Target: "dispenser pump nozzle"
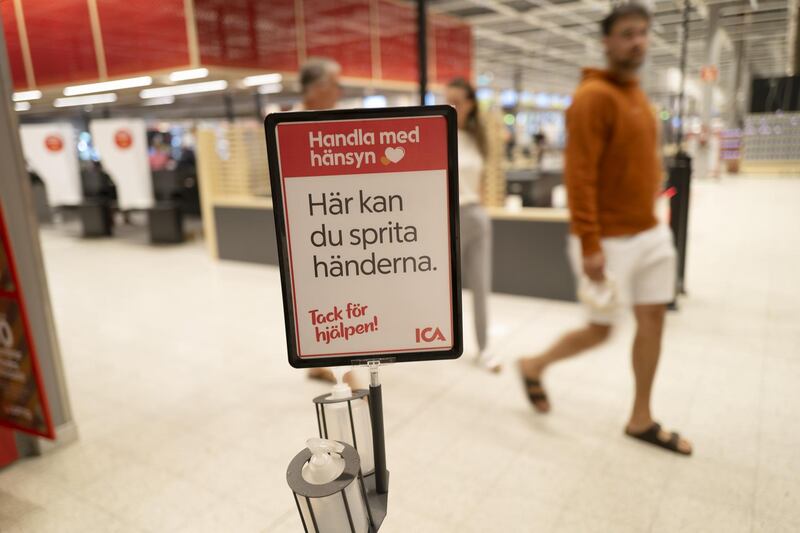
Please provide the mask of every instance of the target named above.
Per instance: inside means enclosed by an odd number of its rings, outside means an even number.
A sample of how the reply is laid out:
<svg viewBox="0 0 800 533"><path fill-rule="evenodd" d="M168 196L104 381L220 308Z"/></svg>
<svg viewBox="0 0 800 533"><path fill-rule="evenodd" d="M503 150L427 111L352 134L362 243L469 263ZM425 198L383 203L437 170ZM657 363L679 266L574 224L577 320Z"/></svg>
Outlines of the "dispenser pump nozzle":
<svg viewBox="0 0 800 533"><path fill-rule="evenodd" d="M344 450L344 445L339 442L326 439L316 438L311 438L306 441L307 447L312 453L314 455L334 453L341 454Z"/></svg>
<svg viewBox="0 0 800 533"><path fill-rule="evenodd" d="M336 378L336 383L333 387L331 397L335 399L344 399L352 396L352 391L349 385L342 380L345 372L342 367L335 367L333 371Z"/></svg>
<svg viewBox="0 0 800 533"><path fill-rule="evenodd" d="M314 438L306 440L307 447L312 454L310 461L303 467L303 478L310 483L319 484L325 484L335 479L340 475L344 468L344 461L340 454L344 451L344 445L339 442L325 439Z"/></svg>

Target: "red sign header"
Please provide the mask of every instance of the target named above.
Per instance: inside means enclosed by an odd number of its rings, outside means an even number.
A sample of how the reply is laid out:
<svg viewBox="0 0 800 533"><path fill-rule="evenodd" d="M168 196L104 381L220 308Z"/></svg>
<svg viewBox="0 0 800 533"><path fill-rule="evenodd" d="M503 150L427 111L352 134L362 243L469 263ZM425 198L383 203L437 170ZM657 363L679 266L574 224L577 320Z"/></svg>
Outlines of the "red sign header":
<svg viewBox="0 0 800 533"><path fill-rule="evenodd" d="M333 175L420 171L448 168L447 122L443 116L420 116L420 117L312 122L292 122L282 123L277 126L278 147L283 178L307 177Z"/></svg>

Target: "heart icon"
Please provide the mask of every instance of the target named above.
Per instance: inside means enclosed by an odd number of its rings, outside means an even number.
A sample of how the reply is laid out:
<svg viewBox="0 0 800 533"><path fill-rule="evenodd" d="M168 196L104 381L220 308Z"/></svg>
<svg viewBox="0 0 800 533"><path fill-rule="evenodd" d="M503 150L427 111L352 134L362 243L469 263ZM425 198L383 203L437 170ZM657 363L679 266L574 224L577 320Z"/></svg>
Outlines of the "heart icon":
<svg viewBox="0 0 800 533"><path fill-rule="evenodd" d="M394 163L396 163L403 159L405 152L404 148L400 147L396 148L388 147L385 151L385 155L388 160Z"/></svg>

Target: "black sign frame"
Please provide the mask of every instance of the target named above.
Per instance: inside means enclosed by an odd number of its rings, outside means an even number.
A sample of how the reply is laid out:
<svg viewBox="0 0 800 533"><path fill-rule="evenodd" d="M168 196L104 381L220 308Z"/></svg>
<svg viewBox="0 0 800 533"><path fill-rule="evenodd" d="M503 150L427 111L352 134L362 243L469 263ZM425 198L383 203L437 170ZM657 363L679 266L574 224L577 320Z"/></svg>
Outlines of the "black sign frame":
<svg viewBox="0 0 800 533"><path fill-rule="evenodd" d="M460 234L456 111L449 105L436 105L386 108L288 112L268 114L264 122L279 264L281 279L287 349L289 364L295 368L307 368L358 365L370 361L393 362L411 362L458 359L463 353L463 333L460 252ZM423 117L440 116L446 119L448 150L447 167L449 208L451 303L452 307L453 343L451 348L446 350L360 355L333 356L299 357L296 344L296 329L287 233L286 229L281 171L279 161L277 137L277 126L282 123L301 122L320 122Z"/></svg>

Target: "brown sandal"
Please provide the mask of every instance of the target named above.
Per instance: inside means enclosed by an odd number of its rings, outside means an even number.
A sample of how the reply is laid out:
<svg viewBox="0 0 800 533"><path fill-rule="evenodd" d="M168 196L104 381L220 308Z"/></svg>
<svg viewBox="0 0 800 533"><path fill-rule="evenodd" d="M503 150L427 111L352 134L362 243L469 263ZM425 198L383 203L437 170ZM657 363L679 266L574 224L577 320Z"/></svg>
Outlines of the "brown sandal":
<svg viewBox="0 0 800 533"><path fill-rule="evenodd" d="M520 375L523 381L524 387L529 400L538 413L545 413L549 412L550 408L548 397L545 391L540 379L527 378L520 367Z"/></svg>
<svg viewBox="0 0 800 533"><path fill-rule="evenodd" d="M628 430L624 432L631 437L681 455L687 456L691 455L691 451L685 452L679 448L680 436L677 432L672 432L668 440L662 440L660 437L661 425L655 422L649 429L639 433L633 433Z"/></svg>

